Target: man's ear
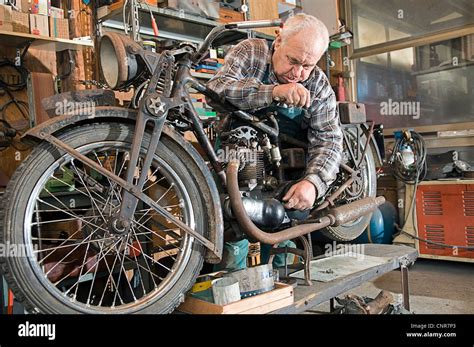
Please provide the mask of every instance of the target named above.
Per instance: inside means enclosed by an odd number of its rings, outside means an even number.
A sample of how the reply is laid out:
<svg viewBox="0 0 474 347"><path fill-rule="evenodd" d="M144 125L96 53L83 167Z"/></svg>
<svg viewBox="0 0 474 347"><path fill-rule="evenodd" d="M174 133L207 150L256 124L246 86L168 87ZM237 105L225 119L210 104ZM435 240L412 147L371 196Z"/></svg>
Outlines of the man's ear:
<svg viewBox="0 0 474 347"><path fill-rule="evenodd" d="M274 45L275 45L275 48L279 48L281 46L282 38L281 40L281 35L278 33L276 37Z"/></svg>

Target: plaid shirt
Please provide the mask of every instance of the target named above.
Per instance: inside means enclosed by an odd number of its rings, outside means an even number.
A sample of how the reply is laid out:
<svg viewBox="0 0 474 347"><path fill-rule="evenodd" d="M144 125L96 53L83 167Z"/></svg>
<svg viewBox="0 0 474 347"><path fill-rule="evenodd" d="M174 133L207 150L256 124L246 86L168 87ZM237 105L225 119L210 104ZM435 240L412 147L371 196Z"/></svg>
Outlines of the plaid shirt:
<svg viewBox="0 0 474 347"><path fill-rule="evenodd" d="M335 180L341 159L342 149L342 133L339 122L335 95L325 74L316 66L308 79L300 84L310 91L312 102L302 122L302 129L307 131L308 145L308 161L304 178L314 184L317 190L317 198L322 197L331 183ZM265 40L257 39L247 39L235 46L226 56L224 65L208 83L207 87L241 110L256 110L270 106L273 102L272 92L275 85L279 84L271 64L272 51ZM268 84L262 83L268 64L269 66ZM213 101L207 100L211 106Z"/></svg>

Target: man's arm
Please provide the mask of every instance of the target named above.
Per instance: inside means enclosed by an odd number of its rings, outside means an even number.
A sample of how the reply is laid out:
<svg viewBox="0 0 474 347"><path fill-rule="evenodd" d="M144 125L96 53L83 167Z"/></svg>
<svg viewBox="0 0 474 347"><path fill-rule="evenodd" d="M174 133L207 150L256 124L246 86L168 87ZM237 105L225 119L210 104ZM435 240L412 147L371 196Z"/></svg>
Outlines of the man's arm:
<svg viewBox="0 0 474 347"><path fill-rule="evenodd" d="M260 79L264 76L266 65L266 59L268 52L268 48L265 42L261 40L244 40L233 48L226 56L224 65L211 80L207 83L207 87L215 92L222 100L226 100L241 110L257 109L265 107L272 103L272 92L275 85L264 85ZM208 98L208 103L213 107L213 102Z"/></svg>
<svg viewBox="0 0 474 347"><path fill-rule="evenodd" d="M309 158L304 179L311 182L316 187L317 193L317 198L323 197L328 187L335 179L338 172L342 154L342 144L343 140L341 128L339 124L339 120L335 95L326 76L320 71L318 86L309 112L311 116L309 121L308 138L308 154Z"/></svg>

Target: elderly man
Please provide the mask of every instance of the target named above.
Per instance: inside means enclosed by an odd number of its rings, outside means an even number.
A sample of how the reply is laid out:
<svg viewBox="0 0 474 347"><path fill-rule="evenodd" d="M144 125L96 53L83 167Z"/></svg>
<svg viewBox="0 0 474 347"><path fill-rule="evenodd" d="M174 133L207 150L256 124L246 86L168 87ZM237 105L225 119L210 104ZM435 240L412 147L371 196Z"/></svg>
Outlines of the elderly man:
<svg viewBox="0 0 474 347"><path fill-rule="evenodd" d="M277 36L272 46L268 48L267 41L259 39L248 39L239 43L227 54L224 65L206 86L241 110L264 111L268 109L277 110L281 130L296 138L304 138L308 144L308 157L306 170L301 180L291 186L282 199L286 208L302 211L310 209L316 200L324 195L328 187L334 180L338 171L342 150L342 134L339 124L335 96L327 77L316 65L328 47L329 39L328 31L324 24L315 17L305 14L298 14L287 20L283 28ZM234 253L229 258L224 254L224 268L244 268L245 246L245 239L243 243L226 243L226 252ZM291 107L280 107L282 101Z"/></svg>

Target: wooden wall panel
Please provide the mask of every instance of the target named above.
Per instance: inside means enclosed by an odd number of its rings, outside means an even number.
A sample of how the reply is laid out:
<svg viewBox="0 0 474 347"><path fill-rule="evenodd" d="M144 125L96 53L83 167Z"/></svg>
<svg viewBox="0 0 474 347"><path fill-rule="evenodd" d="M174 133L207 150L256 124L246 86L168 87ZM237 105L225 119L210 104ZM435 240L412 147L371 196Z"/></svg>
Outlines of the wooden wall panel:
<svg viewBox="0 0 474 347"><path fill-rule="evenodd" d="M14 145L7 148L0 148L0 176L10 178L14 171L30 152L28 147L19 142L21 134L28 130L30 122L29 117L27 119L15 106L9 106L4 114L0 115L14 128L18 131L18 135L14 139ZM47 51L30 48L27 53L23 62L22 62L28 71L45 73L56 74L56 53L53 51ZM20 79L16 71L12 69L3 67L0 71L0 76L3 80L17 83ZM13 60L16 53L16 48L5 47L0 47L0 56ZM28 104L28 97L26 88L19 91L11 92L15 99L22 101ZM0 96L0 108L11 99L7 93ZM5 184L3 178L1 184Z"/></svg>
<svg viewBox="0 0 474 347"><path fill-rule="evenodd" d="M249 12L249 20L256 20L275 19L279 18L278 9L278 0L248 0ZM275 30L278 28L265 28L263 29L257 29L255 30L272 36L275 36Z"/></svg>

